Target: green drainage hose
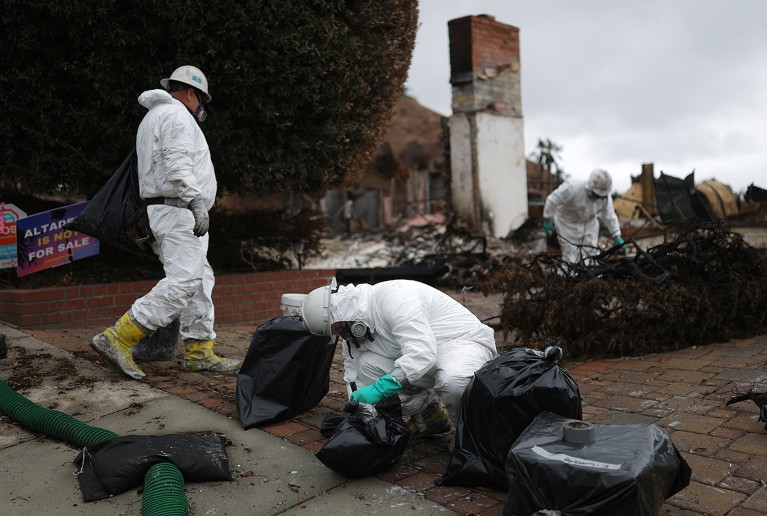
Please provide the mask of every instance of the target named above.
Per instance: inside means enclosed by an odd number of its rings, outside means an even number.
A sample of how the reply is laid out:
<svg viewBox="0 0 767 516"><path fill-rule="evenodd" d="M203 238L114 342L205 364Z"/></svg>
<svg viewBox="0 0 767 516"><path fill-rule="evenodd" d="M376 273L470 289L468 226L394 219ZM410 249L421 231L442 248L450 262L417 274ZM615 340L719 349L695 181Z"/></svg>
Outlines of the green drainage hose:
<svg viewBox="0 0 767 516"><path fill-rule="evenodd" d="M44 433L49 436L66 442L79 448L118 437L116 433L100 428L90 426L64 413L42 407L30 401L14 390L5 381L0 381L0 410L7 415L22 425L35 431Z"/></svg>
<svg viewBox="0 0 767 516"><path fill-rule="evenodd" d="M162 462L154 465L146 472L144 480L144 493L142 499L142 515L163 516L188 515L188 505L184 489L184 479L179 469L173 464L169 462Z"/></svg>
<svg viewBox="0 0 767 516"><path fill-rule="evenodd" d="M14 390L5 382L0 379L0 411L27 428L66 442L79 448L115 438L119 435L109 430L90 426L64 413L42 407L30 401ZM144 479L144 492L142 498L142 515L147 516L188 516L188 503L185 495L183 477L178 468L169 461L153 465L147 472Z"/></svg>

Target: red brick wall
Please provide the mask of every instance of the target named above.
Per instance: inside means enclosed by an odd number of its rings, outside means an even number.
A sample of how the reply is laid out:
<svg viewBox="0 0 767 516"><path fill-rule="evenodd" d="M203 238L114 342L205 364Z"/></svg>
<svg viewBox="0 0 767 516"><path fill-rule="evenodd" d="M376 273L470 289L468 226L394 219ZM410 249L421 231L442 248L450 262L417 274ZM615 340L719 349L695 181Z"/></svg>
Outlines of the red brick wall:
<svg viewBox="0 0 767 516"><path fill-rule="evenodd" d="M497 22L493 16L481 15L479 16L470 16L452 20L448 22L450 51L451 70L452 74L471 72L476 74L483 72L487 68L494 68L520 62L519 36L519 28Z"/></svg>
<svg viewBox="0 0 767 516"><path fill-rule="evenodd" d="M156 280L125 283L114 283L27 290L20 289L0 290L0 320L16 326L28 328L104 325L111 324L130 308L134 300L149 291L155 285ZM307 293L314 288L327 284L328 279L334 274L335 270L290 270L283 271L222 275L217 275L213 296L216 312L216 325L232 325L239 324L258 325L274 317L282 314L280 306L282 293Z"/></svg>
<svg viewBox="0 0 767 516"><path fill-rule="evenodd" d="M499 115L517 117L522 117L520 66L519 28L496 21L491 15L470 16L452 20L448 24L449 29L452 96L452 108L454 113L488 111Z"/></svg>

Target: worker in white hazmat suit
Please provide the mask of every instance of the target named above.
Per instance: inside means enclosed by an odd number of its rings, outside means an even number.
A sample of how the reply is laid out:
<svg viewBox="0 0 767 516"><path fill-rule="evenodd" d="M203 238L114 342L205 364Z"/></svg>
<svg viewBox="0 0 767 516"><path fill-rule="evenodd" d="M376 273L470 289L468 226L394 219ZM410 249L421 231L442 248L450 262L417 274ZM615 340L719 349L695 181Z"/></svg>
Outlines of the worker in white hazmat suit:
<svg viewBox="0 0 767 516"><path fill-rule="evenodd" d="M543 226L547 236L556 232L562 252L562 259L569 263L583 263L590 257L598 253L598 238L600 223L605 226L616 243L625 249L626 245L621 235L619 221L615 212L611 195L612 179L607 171L598 169L592 171L587 181L567 181L554 190L546 199L543 214L544 221Z"/></svg>
<svg viewBox="0 0 767 516"><path fill-rule="evenodd" d="M351 399L368 404L374 404L398 392L402 405L403 416L407 418L413 437L449 431L451 422L456 424L464 390L476 371L497 355L493 330L479 321L468 309L446 294L425 284L409 280L389 280L374 285L364 284L336 287L335 278L331 284L314 290L303 301L301 312L305 325L312 333L322 335L340 335L346 342L344 349L344 376Z"/></svg>
<svg viewBox="0 0 767 516"><path fill-rule="evenodd" d="M138 102L148 110L138 129L136 143L140 195L146 205L146 213L153 237L152 248L163 264L165 276L149 293L135 301L130 309L111 327L93 337L92 347L124 373L134 379L142 379L145 375L132 359L132 349L140 339L180 318L180 335L184 338L185 353L181 368L186 371L237 371L241 361L217 356L214 352L214 307L211 296L214 285L214 273L207 259L209 214L216 195L217 183L207 141L198 124L206 118L205 104L211 100L205 75L195 66L180 66L166 79L159 81L164 88L146 91L139 96Z"/></svg>

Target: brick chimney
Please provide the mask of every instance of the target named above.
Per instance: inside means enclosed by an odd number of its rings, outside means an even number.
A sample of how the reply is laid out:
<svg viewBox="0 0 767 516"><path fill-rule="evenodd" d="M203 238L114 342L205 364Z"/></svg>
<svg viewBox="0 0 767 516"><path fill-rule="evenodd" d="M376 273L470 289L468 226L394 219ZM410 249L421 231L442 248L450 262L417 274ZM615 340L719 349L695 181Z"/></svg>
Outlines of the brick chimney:
<svg viewBox="0 0 767 516"><path fill-rule="evenodd" d="M497 22L493 16L479 15L455 19L448 22L450 46L451 82L453 88L452 107L454 112L488 110L511 116L522 116L521 102L519 31L517 27Z"/></svg>
<svg viewBox="0 0 767 516"><path fill-rule="evenodd" d="M453 114L448 121L451 179L451 204L456 215L467 222L471 230L503 238L520 226L527 218L527 188L521 96L519 28L497 22L493 16L480 15L460 18L448 22L449 31Z"/></svg>

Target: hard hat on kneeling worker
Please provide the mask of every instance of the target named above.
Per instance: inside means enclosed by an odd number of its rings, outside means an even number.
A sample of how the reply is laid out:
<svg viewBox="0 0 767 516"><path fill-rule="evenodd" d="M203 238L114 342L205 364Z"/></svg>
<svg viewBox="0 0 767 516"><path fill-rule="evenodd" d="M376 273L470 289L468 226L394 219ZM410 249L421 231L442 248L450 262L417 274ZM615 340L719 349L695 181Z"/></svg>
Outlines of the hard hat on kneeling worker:
<svg viewBox="0 0 767 516"><path fill-rule="evenodd" d="M337 283L335 278L332 278L328 285L315 289L304 298L301 308L301 316L307 329L312 333L317 335L330 336L332 333L331 328L332 324L331 317L331 304L330 299L331 293L337 289Z"/></svg>

